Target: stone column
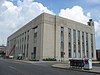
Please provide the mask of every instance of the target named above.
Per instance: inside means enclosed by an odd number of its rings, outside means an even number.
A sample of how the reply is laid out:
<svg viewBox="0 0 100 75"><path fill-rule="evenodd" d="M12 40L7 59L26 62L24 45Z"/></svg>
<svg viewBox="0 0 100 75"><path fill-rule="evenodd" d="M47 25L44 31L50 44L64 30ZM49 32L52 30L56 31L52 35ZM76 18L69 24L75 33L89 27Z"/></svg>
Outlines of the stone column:
<svg viewBox="0 0 100 75"><path fill-rule="evenodd" d="M20 48L21 42L20 41L21 37L19 34L19 55L21 52L21 46Z"/></svg>
<svg viewBox="0 0 100 75"><path fill-rule="evenodd" d="M58 61L59 59L60 61L61 57L60 45L61 41L60 43L61 38L60 35L61 27L60 26L56 26L56 57Z"/></svg>
<svg viewBox="0 0 100 75"><path fill-rule="evenodd" d="M23 53L22 50L22 35L20 35L20 49L21 55Z"/></svg>
<svg viewBox="0 0 100 75"><path fill-rule="evenodd" d="M93 51L94 49L93 54L94 60L96 60L96 47L95 38L95 34L93 34Z"/></svg>
<svg viewBox="0 0 100 75"><path fill-rule="evenodd" d="M26 43L25 54L26 59L27 57L27 38L28 32L26 32Z"/></svg>
<svg viewBox="0 0 100 75"><path fill-rule="evenodd" d="M71 56L73 59L73 29L71 29Z"/></svg>
<svg viewBox="0 0 100 75"><path fill-rule="evenodd" d="M29 43L28 52L28 58L31 59L31 55L33 48L32 43L33 45L33 34L32 36L33 32L33 29L30 29L29 32L29 41L28 45Z"/></svg>
<svg viewBox="0 0 100 75"><path fill-rule="evenodd" d="M37 49L36 58L38 59L42 58L40 57L41 51L40 52L41 47L41 33L43 34L43 33L39 31L41 31L41 26L38 26L37 31L37 41L36 45Z"/></svg>
<svg viewBox="0 0 100 75"><path fill-rule="evenodd" d="M86 33L84 31L84 51L85 55L84 53L85 56L83 57L86 57Z"/></svg>
<svg viewBox="0 0 100 75"><path fill-rule="evenodd" d="M15 58L17 58L17 54L18 48L18 37L16 37L16 41L15 52Z"/></svg>
<svg viewBox="0 0 100 75"><path fill-rule="evenodd" d="M64 53L65 51L64 59L67 60L68 60L68 28L65 28L64 26Z"/></svg>
<svg viewBox="0 0 100 75"><path fill-rule="evenodd" d="M36 46L37 48L36 59L38 59L42 60L43 58L43 35L45 37L43 33L44 29L43 30L44 25L42 24L40 25L38 25L37 30L37 41Z"/></svg>
<svg viewBox="0 0 100 75"><path fill-rule="evenodd" d="M22 43L23 49L23 54L24 52L24 32L22 36L23 40L22 38L23 42Z"/></svg>
<svg viewBox="0 0 100 75"><path fill-rule="evenodd" d="M80 48L81 58L83 58L83 54L82 47L82 32L80 30Z"/></svg>
<svg viewBox="0 0 100 75"><path fill-rule="evenodd" d="M78 33L76 29L76 58L78 58Z"/></svg>
<svg viewBox="0 0 100 75"><path fill-rule="evenodd" d="M24 34L24 58L26 54L26 31Z"/></svg>
<svg viewBox="0 0 100 75"><path fill-rule="evenodd" d="M25 45L25 32L23 35L23 55L24 53L23 57L25 54L25 49L24 51Z"/></svg>
<svg viewBox="0 0 100 75"><path fill-rule="evenodd" d="M20 54L20 34L18 37L18 54Z"/></svg>
<svg viewBox="0 0 100 75"><path fill-rule="evenodd" d="M18 56L19 50L19 37L17 37L17 52L16 50L17 55L15 56Z"/></svg>
<svg viewBox="0 0 100 75"><path fill-rule="evenodd" d="M88 32L88 58L92 58L91 51L91 36Z"/></svg>

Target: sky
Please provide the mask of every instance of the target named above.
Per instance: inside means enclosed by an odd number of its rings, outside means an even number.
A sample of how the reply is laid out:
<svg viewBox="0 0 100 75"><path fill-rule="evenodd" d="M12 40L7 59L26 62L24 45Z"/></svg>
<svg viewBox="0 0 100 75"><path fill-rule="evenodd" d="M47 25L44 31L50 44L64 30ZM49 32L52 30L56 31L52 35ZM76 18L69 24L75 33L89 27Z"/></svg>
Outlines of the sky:
<svg viewBox="0 0 100 75"><path fill-rule="evenodd" d="M5 45L6 45L7 37L23 26L30 21L40 14L44 12L51 14L60 16L66 18L76 21L86 24L87 24L88 20L92 18L94 22L95 29L96 45L96 49L100 49L100 13L99 15L100 11L100 0L0 0L0 45L4 44Z"/></svg>

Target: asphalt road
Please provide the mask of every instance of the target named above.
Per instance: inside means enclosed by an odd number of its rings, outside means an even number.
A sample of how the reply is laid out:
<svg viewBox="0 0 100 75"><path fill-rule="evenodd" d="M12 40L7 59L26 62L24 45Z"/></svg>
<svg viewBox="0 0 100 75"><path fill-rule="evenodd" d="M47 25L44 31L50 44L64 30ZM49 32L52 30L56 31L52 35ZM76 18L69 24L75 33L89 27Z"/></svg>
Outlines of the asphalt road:
<svg viewBox="0 0 100 75"><path fill-rule="evenodd" d="M13 61L4 59L0 59L0 75L100 75L98 74L91 73L81 72L68 70L53 68L50 66L55 63L52 62L48 63L50 62L35 63L31 64L26 63L18 62Z"/></svg>

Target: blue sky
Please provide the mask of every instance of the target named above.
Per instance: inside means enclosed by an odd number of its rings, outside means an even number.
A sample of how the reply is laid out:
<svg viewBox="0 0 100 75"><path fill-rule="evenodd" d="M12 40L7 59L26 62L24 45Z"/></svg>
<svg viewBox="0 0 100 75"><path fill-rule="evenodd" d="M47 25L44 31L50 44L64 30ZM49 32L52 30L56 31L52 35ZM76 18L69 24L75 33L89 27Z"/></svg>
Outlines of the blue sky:
<svg viewBox="0 0 100 75"><path fill-rule="evenodd" d="M41 3L49 9L53 11L54 13L58 14L60 11L60 9L72 8L72 7L77 5L82 7L84 10L84 14L88 13L86 12L91 12L91 14L93 18L93 19L98 20L98 17L100 20L100 15L98 16L95 15L98 14L100 12L99 8L100 10L100 1L98 0L76 0L78 1L74 0L33 0L33 1ZM18 0L10 0L11 1L16 5L16 4ZM20 0L22 1L24 0ZM9 1L9 0L8 0L8 1Z"/></svg>
<svg viewBox="0 0 100 75"><path fill-rule="evenodd" d="M96 42L96 48L99 49L100 49L100 39L99 41L100 35L100 13L99 15L100 11L100 0L0 0L0 27L1 25L0 32L0 36L2 36L1 39L4 39L0 41L0 44L6 44L6 40L7 40L6 38L11 34L20 28L35 17L43 12L49 13L52 14L58 15L62 17L68 18L82 23L86 24L89 18L93 18L95 24ZM3 25L4 23L5 25L5 26ZM7 31L4 31L5 30ZM4 34L6 35L3 35Z"/></svg>
<svg viewBox="0 0 100 75"><path fill-rule="evenodd" d="M84 10L85 15L87 12L91 12L91 14L93 18L93 19L97 20L100 19L100 15L98 16L95 15L98 14L100 12L99 8L100 10L100 1L98 0L92 0L94 1L90 0L85 1L87 0L33 0L41 3L43 4L43 5L47 7L51 10L53 10L53 13L54 11L57 15L60 11L60 9L72 8L72 7L77 5L82 7ZM93 2L96 1L98 2ZM96 11L95 12L95 10L96 10Z"/></svg>

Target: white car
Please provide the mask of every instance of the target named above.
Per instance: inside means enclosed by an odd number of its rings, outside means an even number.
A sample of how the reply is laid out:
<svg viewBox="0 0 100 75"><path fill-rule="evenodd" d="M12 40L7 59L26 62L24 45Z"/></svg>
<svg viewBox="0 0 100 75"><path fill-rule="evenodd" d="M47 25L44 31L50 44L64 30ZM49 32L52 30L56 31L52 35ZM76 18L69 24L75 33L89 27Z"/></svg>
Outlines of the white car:
<svg viewBox="0 0 100 75"><path fill-rule="evenodd" d="M9 56L10 59L13 59L15 57L13 56Z"/></svg>

